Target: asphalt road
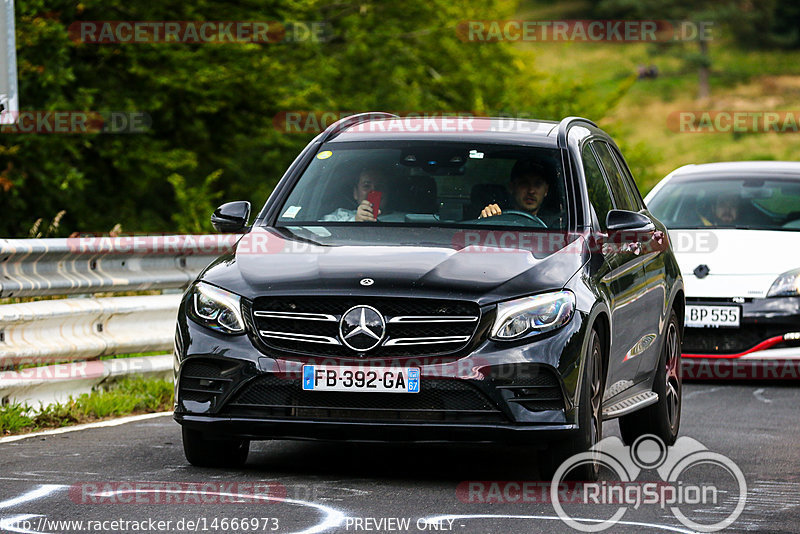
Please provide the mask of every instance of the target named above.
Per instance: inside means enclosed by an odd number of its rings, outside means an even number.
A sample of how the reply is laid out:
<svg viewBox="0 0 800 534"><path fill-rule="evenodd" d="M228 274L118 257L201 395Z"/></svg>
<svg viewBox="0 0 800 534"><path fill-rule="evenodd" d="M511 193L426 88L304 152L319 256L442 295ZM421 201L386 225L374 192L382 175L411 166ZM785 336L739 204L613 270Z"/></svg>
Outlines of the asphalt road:
<svg viewBox="0 0 800 534"><path fill-rule="evenodd" d="M7 532L445 532L577 532L557 515L540 483L535 450L489 445L464 446L341 444L302 442L254 442L246 468L233 471L193 468L186 463L182 453L179 427L168 416L107 428L100 428L0 444L0 531ZM681 436L697 439L720 462L688 468L672 487L713 487L699 504L689 496L677 506L680 514L705 526L732 515L740 501L734 467L729 472L719 467L728 458L746 479L746 497L740 514L724 532L800 532L800 385L704 383L685 385ZM560 506L569 517L585 520L579 525L596 525L622 507L625 515L606 532L693 532L668 506L626 499L626 504L580 501L581 491L569 492ZM640 482L661 482L659 472L645 469L634 479ZM605 436L619 435L616 421L605 423ZM657 461L643 449L640 462ZM612 472L605 472L606 480L616 479Z"/></svg>

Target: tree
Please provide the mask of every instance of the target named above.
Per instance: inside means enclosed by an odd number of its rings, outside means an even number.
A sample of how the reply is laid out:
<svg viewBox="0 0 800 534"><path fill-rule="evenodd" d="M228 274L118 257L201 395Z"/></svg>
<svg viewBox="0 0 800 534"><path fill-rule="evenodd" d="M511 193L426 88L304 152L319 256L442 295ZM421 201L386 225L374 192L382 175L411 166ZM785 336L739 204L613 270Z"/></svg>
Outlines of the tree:
<svg viewBox="0 0 800 534"><path fill-rule="evenodd" d="M147 114L151 125L140 134L36 135L0 131L0 213L0 236L24 236L38 218L49 220L65 209L58 232L104 232L119 224L128 232L171 232L177 227L210 231L206 207L179 205L197 201L197 195L219 196L224 201L242 199L261 205L296 154L316 133L288 134L273 126L273 118L288 110L345 111L368 110L495 113L507 111L546 118L585 111L598 119L607 107L575 84L553 81L535 71L535 57L517 52L511 43L471 43L460 40L456 30L460 21L513 18L517 2L510 0L407 0L399 3L374 0L193 1L105 0L31 0L17 3L17 38L20 99L23 110L56 110L138 112ZM76 21L245 21L322 22L325 39L259 43L194 44L176 43L95 44L73 39L68 30Z"/></svg>
<svg viewBox="0 0 800 534"><path fill-rule="evenodd" d="M695 52L685 52L681 54L684 60L698 72L698 98L702 99L710 96L710 81L711 59L708 46L709 39L718 37L720 24L733 20L737 11L738 0L595 0L594 7L599 16L644 20L663 20L672 22L675 30L683 22L688 29L695 28L697 33L687 32L687 36L693 36L693 41L697 47ZM661 44L661 48L673 48L677 46L684 50L684 42L679 39L672 43ZM699 31L704 26L714 29L710 33Z"/></svg>

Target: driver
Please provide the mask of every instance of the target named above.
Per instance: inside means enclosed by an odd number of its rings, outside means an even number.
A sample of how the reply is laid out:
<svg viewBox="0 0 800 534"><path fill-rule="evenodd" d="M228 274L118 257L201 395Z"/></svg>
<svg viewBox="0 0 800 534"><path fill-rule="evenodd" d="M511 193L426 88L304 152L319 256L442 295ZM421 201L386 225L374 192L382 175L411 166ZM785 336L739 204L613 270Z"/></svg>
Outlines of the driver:
<svg viewBox="0 0 800 534"><path fill-rule="evenodd" d="M549 180L550 175L542 164L532 160L518 160L511 170L509 186L513 204L509 209L521 211L537 216L544 199L547 195L550 187ZM496 204L488 204L481 212L479 218L491 217L502 214L502 209Z"/></svg>
<svg viewBox="0 0 800 534"><path fill-rule="evenodd" d="M716 197L713 202L711 212L708 217L700 216L704 226L727 226L734 225L738 219L739 213L740 197L736 194L727 193Z"/></svg>
<svg viewBox="0 0 800 534"><path fill-rule="evenodd" d="M359 177L353 188L354 209L343 208L339 208L333 212L322 217L322 221L347 222L345 221L370 222L375 222L377 216L381 210L379 209L377 214L373 214L373 206L367 199L370 192L374 190L382 190L384 183L378 167L372 166L364 168L359 174Z"/></svg>

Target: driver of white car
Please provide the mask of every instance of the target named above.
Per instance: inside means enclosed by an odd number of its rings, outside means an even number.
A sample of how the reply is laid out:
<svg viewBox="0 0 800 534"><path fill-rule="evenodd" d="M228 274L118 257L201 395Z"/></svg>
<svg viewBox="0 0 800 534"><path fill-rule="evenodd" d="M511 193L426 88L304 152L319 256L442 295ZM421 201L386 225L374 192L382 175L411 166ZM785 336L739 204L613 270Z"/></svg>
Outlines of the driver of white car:
<svg viewBox="0 0 800 534"><path fill-rule="evenodd" d="M535 160L521 160L516 162L512 169L508 185L513 205L506 208L528 213L535 216L539 213L542 204L550 189L550 175L545 166ZM502 214L502 208L497 204L489 204L481 212L479 218L491 217Z"/></svg>

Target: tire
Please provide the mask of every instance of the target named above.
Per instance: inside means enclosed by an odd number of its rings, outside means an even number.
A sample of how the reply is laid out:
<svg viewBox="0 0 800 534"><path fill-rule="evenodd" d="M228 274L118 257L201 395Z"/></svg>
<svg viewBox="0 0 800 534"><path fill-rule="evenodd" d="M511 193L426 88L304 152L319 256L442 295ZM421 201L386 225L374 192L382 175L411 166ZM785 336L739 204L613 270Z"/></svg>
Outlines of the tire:
<svg viewBox="0 0 800 534"><path fill-rule="evenodd" d="M182 434L183 447L186 459L191 464L198 467L239 467L245 464L249 451L249 440L232 439L214 440L205 438L202 432L182 427Z"/></svg>
<svg viewBox="0 0 800 534"><path fill-rule="evenodd" d="M572 437L565 440L551 443L540 463L540 473L544 479L550 479L561 464L571 456L587 451L602 439L602 400L605 383L602 345L598 332L593 329L590 335L579 396L578 417L578 432ZM598 479L600 470L599 462L578 465L566 474L566 480L594 481Z"/></svg>
<svg viewBox="0 0 800 534"><path fill-rule="evenodd" d="M682 401L681 348L680 330L677 316L673 309L667 328L664 343L654 381L653 391L659 395L658 402L643 409L620 418L619 425L622 438L626 445L632 445L637 438L643 435L652 434L660 438L668 446L675 444L679 431Z"/></svg>

